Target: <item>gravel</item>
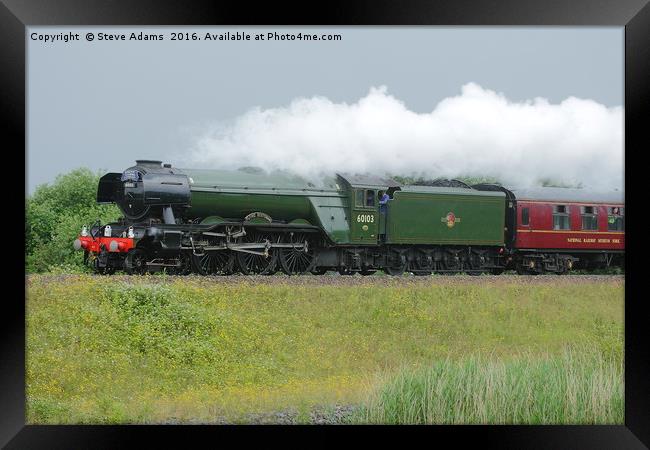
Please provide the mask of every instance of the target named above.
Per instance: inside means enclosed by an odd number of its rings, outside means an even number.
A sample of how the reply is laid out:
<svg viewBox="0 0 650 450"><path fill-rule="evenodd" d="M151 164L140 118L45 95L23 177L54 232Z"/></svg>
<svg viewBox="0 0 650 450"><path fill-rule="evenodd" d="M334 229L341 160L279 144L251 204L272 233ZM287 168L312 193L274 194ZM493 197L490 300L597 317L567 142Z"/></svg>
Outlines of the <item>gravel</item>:
<svg viewBox="0 0 650 450"><path fill-rule="evenodd" d="M222 284L269 285L322 286L413 286L514 284L544 285L549 284L558 285L612 282L624 283L625 275L541 275L537 276L527 275L482 275L478 276L460 275L447 276L443 275L421 276L406 275L394 277L382 275L364 276L359 275L343 276L337 274L292 276L282 275L267 276L253 275L209 276L192 275L184 276L160 275L149 275L139 276L117 275L105 276L97 275L57 274L45 274L41 275L29 274L26 278L39 277L52 282L63 282L81 278L91 277L129 283L139 283L143 282L164 284L184 281L196 285L212 286Z"/></svg>
<svg viewBox="0 0 650 450"><path fill-rule="evenodd" d="M176 418L171 418L165 421L164 424L201 424L224 425L242 424L257 425L294 425L299 424L322 425L334 425L347 424L354 413L358 406L352 405L335 405L331 406L319 406L312 409L307 416L301 417L297 409L289 409L278 411L259 413L249 413L239 420L228 420L222 417L218 417L211 421L183 420Z"/></svg>

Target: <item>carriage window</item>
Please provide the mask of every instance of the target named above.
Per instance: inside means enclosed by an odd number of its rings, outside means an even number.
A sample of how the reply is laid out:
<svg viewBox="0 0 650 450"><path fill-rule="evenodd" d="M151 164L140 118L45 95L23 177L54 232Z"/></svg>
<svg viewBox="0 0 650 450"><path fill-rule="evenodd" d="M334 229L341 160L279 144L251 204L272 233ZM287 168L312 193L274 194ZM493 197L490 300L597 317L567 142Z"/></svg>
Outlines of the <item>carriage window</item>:
<svg viewBox="0 0 650 450"><path fill-rule="evenodd" d="M598 228L597 219L596 208L592 206L581 206L581 210L582 230L597 230Z"/></svg>
<svg viewBox="0 0 650 450"><path fill-rule="evenodd" d="M370 207L374 207L375 205L375 191L373 190L367 190L366 193L366 205L364 206Z"/></svg>
<svg viewBox="0 0 650 450"><path fill-rule="evenodd" d="M608 207L608 231L624 231L624 208L618 207Z"/></svg>
<svg viewBox="0 0 650 450"><path fill-rule="evenodd" d="M355 193L355 206L359 207L363 207L364 205L364 191L362 190L356 190Z"/></svg>
<svg viewBox="0 0 650 450"><path fill-rule="evenodd" d="M529 224L529 208L522 208L522 217L521 224L524 225L528 226Z"/></svg>
<svg viewBox="0 0 650 450"><path fill-rule="evenodd" d="M568 210L566 205L553 205L553 230L570 230L570 224Z"/></svg>

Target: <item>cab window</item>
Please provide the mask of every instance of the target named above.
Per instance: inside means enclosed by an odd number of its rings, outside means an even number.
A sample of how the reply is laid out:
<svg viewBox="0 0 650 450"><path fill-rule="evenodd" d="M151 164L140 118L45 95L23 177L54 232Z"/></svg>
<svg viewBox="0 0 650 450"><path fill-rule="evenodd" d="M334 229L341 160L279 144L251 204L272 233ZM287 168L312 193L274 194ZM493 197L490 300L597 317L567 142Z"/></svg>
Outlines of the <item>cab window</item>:
<svg viewBox="0 0 650 450"><path fill-rule="evenodd" d="M368 207L374 207L375 205L375 191L373 190L366 190L366 202L365 206Z"/></svg>
<svg viewBox="0 0 650 450"><path fill-rule="evenodd" d="M363 207L364 205L364 191L362 190L356 190L355 193L355 206L359 207Z"/></svg>
<svg viewBox="0 0 650 450"><path fill-rule="evenodd" d="M529 225L529 208L525 207L527 208L522 208L522 215L521 224L527 226Z"/></svg>
<svg viewBox="0 0 650 450"><path fill-rule="evenodd" d="M375 207L376 197L376 191L370 190L359 189L355 191L355 207Z"/></svg>

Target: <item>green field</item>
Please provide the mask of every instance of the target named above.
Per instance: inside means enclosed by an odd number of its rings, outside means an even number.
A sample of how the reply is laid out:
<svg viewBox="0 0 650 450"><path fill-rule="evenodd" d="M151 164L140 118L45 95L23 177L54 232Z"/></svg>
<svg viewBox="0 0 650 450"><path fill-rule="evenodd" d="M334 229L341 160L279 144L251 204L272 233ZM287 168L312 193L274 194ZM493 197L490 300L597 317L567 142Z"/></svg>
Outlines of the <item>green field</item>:
<svg viewBox="0 0 650 450"><path fill-rule="evenodd" d="M259 422L264 415L290 410L294 422L309 422L313 411L334 411L338 405L353 408L340 422L349 423L623 423L623 278L590 276L530 277L505 276L457 277L231 277L219 278L147 276L143 277L71 275L30 275L27 279L27 423L200 423Z"/></svg>

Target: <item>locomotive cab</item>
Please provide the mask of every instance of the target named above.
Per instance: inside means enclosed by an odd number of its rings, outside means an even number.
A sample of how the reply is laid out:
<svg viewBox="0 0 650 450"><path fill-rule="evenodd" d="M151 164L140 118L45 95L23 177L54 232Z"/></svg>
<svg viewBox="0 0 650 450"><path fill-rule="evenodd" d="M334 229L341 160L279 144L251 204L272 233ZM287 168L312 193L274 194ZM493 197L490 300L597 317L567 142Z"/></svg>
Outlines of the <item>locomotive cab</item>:
<svg viewBox="0 0 650 450"><path fill-rule="evenodd" d="M98 203L116 203L127 219L134 221L153 215L160 217L167 223L175 223L174 213L181 214L185 208L190 206L190 195L189 178L168 164L162 165L161 161L137 160L135 166L128 168L122 173L109 173L100 178L96 199Z"/></svg>
<svg viewBox="0 0 650 450"><path fill-rule="evenodd" d="M400 185L394 180L375 176L363 175L339 174L338 176L350 193L350 242L361 245L376 245L381 236L385 235L386 216L385 209L380 209L379 192L387 192L391 198L394 191L400 189Z"/></svg>

